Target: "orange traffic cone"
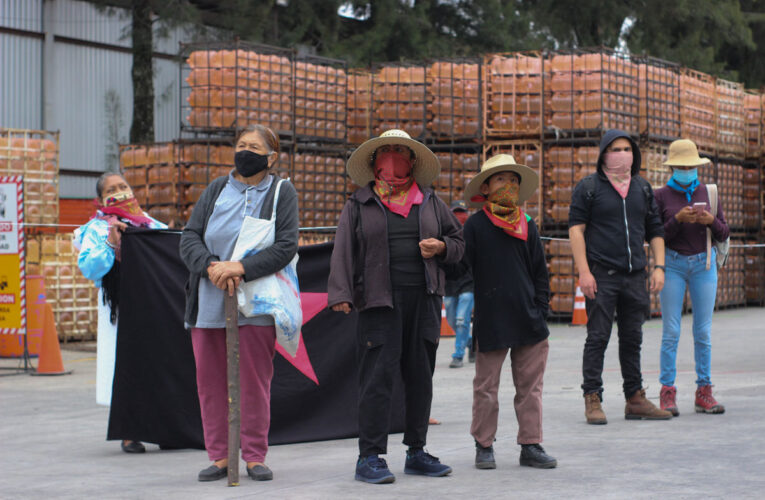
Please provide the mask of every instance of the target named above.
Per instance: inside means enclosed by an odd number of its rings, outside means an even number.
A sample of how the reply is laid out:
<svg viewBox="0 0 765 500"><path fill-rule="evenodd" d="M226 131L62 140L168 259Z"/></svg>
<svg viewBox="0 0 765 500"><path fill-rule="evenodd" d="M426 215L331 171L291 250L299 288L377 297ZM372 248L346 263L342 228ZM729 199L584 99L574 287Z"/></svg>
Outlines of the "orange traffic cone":
<svg viewBox="0 0 765 500"><path fill-rule="evenodd" d="M440 337L451 336L455 336L455 332L448 323L446 316L445 307L442 302L441 319Z"/></svg>
<svg viewBox="0 0 765 500"><path fill-rule="evenodd" d="M60 375L69 374L73 371L65 371L64 367L57 334L53 312L51 305L46 303L44 307L43 334L39 357L38 367L35 375Z"/></svg>
<svg viewBox="0 0 765 500"><path fill-rule="evenodd" d="M586 311L585 302L585 297L581 289L577 279L576 291L575 295L574 306L571 325L586 325L588 320Z"/></svg>

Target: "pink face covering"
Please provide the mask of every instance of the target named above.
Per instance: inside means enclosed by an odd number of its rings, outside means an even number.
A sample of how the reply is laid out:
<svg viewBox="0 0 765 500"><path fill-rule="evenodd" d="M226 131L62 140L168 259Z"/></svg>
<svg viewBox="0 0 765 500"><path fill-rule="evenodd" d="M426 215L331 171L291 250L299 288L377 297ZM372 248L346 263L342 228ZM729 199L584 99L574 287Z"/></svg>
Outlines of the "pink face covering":
<svg viewBox="0 0 765 500"><path fill-rule="evenodd" d="M607 152L604 156L603 170L612 185L624 200L627 195L631 180L631 171L633 160L633 155L631 151L620 151L616 152Z"/></svg>

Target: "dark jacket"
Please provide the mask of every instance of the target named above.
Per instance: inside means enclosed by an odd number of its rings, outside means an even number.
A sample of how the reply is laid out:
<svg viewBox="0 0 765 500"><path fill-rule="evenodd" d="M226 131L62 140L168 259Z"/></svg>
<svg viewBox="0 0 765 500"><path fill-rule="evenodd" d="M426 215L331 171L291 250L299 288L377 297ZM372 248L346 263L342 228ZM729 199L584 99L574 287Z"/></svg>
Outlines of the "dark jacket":
<svg viewBox="0 0 765 500"><path fill-rule="evenodd" d="M346 203L340 216L335 239L328 284L328 306L349 302L359 311L375 307L393 307L389 262L389 247L387 227L386 209L374 193L370 185L357 190ZM419 223L420 239L435 238L442 240L446 245L445 255L423 260L427 294L444 296L445 290L445 274L442 266L459 262L464 252L464 243L461 225L443 201L434 194L432 189L419 187L425 196L419 210Z"/></svg>
<svg viewBox="0 0 765 500"><path fill-rule="evenodd" d="M648 264L643 244L655 238L664 236L663 224L649 183L639 175L641 163L641 156L637 144L627 133L617 130L611 130L606 133L601 141L596 173L586 177L579 182L573 191L569 214L569 227L582 224L586 224L585 237L587 259L590 266L596 263L606 268L628 273L643 270ZM604 152L613 141L622 136L631 142L633 151L632 178L626 199L623 199L609 181L602 169Z"/></svg>
<svg viewBox="0 0 765 500"><path fill-rule="evenodd" d="M538 230L533 220L528 220L528 237L526 241L510 236L492 223L482 210L468 218L464 227L466 249L464 262L471 268L474 281L474 295L475 299L473 336L481 352L534 344L546 339L549 335L546 319L549 306L549 279L544 252Z"/></svg>
<svg viewBox="0 0 765 500"><path fill-rule="evenodd" d="M184 321L189 326L195 326L198 310L198 293L200 278L207 277L207 269L211 261L221 260L218 256L212 255L203 241L208 221L214 210L215 202L228 181L228 175L213 180L203 193L194 207L189 220L183 231L180 242L180 255L190 273L186 286L186 309ZM283 181L279 197L276 213L274 244L266 249L255 254L247 256L241 261L245 271L245 281L249 281L272 274L282 269L292 260L298 249L298 216L296 191L289 181ZM278 179L274 179L264 200L259 217L263 219L270 219L273 209L273 202Z"/></svg>

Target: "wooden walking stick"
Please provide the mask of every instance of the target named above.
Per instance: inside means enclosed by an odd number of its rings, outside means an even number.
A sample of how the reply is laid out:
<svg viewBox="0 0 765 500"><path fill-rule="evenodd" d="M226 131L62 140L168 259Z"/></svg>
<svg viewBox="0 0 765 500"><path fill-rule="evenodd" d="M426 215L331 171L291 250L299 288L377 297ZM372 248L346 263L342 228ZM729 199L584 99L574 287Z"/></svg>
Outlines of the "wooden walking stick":
<svg viewBox="0 0 765 500"><path fill-rule="evenodd" d="M237 298L224 292L226 327L227 373L228 405L229 409L228 420L228 486L239 486L239 461L240 437L240 381L239 358L239 339Z"/></svg>

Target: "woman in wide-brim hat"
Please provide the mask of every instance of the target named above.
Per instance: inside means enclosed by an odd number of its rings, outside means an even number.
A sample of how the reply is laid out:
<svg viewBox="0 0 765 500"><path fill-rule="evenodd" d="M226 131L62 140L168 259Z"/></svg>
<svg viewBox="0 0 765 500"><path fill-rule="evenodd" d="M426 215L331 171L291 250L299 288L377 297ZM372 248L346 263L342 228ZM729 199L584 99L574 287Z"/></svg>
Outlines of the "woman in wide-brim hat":
<svg viewBox="0 0 765 500"><path fill-rule="evenodd" d="M540 468L554 468L558 462L542 449L542 384L549 349L546 319L549 307L549 280L542 243L535 222L522 211L522 204L532 196L538 186L538 175L531 168L517 163L511 154L499 154L488 159L465 189L466 202L480 209L465 222L464 231L466 248L464 261L472 272L475 302L473 334L476 354L476 373L473 383L473 414L471 432L476 444L475 466L480 469L496 468L493 449L498 423L498 393L502 366L509 353L515 388L514 408L518 424L517 443L521 445L520 464Z"/></svg>
<svg viewBox="0 0 765 500"><path fill-rule="evenodd" d="M698 181L698 169L711 163L709 159L700 157L694 141L682 139L670 144L668 158L664 165L672 168L672 175L666 186L655 190L655 197L660 215L664 223L666 256L665 284L660 293L663 329L660 359L660 406L678 416L675 387L677 347L681 331L681 318L686 288L690 291L693 308L693 327L697 390L695 396L695 411L703 413L724 413L724 407L713 398L711 387L711 324L717 289L717 271L715 249L710 239L721 242L728 238L729 231L719 198L716 213L712 213L712 200L718 191Z"/></svg>
<svg viewBox="0 0 765 500"><path fill-rule="evenodd" d="M328 305L335 311L348 313L353 309L359 312L358 332L361 349L359 403L359 457L356 468L356 480L374 483L386 483L396 480L379 455L387 453L387 436L390 425L392 387L396 372L402 373L406 388L406 427L403 442L409 446L406 459L406 473L443 477L452 470L424 451L432 394L432 376L439 337L441 304L445 289L444 265L455 264L461 259L464 249L461 226L444 202L437 197L430 186L438 176L440 165L433 152L401 130L390 130L360 145L347 162L347 173L360 187L346 203L339 220L332 257L328 288Z"/></svg>

